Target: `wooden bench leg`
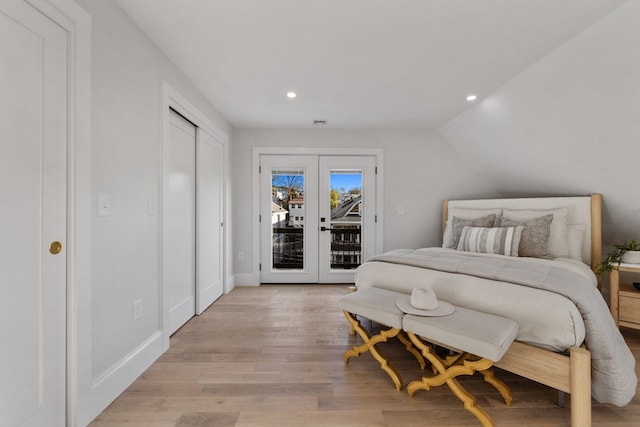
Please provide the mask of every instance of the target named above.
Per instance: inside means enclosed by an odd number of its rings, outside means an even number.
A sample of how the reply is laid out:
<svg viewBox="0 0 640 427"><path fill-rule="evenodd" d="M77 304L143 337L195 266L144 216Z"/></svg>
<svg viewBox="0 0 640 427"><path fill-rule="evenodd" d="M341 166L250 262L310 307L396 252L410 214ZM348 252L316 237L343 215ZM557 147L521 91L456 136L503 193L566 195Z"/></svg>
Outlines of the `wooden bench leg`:
<svg viewBox="0 0 640 427"><path fill-rule="evenodd" d="M362 345L356 346L344 353L344 360L346 364L351 357L357 357L361 354L369 351L375 359L379 362L381 367L391 378L397 390L401 390L402 386L402 381L399 374L389 363L386 357L382 356L374 346L379 343L385 342L390 338L397 336L401 330L397 328L391 328L381 331L378 335L370 336L368 332L362 328L362 326L355 316L347 311L343 311L345 316L354 329L362 338L364 342Z"/></svg>
<svg viewBox="0 0 640 427"><path fill-rule="evenodd" d="M511 405L513 401L513 396L511 391L507 385L503 381L496 377L493 368L478 371L483 375L485 381L493 386L502 396L507 406ZM461 364L471 358L475 360L480 359L479 357L465 353L459 353L452 356L447 356L444 361L444 363L447 369L456 364ZM436 369L434 369L434 374L438 373Z"/></svg>
<svg viewBox="0 0 640 427"><path fill-rule="evenodd" d="M397 336L401 343L405 345L405 349L415 357L419 364L421 369L424 370L426 366L426 363L420 352L419 353L406 335L404 331L400 331Z"/></svg>
<svg viewBox="0 0 640 427"><path fill-rule="evenodd" d="M511 406L513 400L513 396L511 391L508 387L503 381L496 377L495 378L494 370L491 368L479 372L484 376L485 381L490 384L500 393L504 400L507 406Z"/></svg>
<svg viewBox="0 0 640 427"><path fill-rule="evenodd" d="M424 377L419 381L412 381L407 387L409 396L413 397L416 391L423 389L428 390L432 387L434 387L446 384L451 390L463 403L465 408L475 416L484 427L493 427L494 423L486 412L481 408L475 405L475 397L459 384L455 378L461 375L472 375L477 371L481 372L489 370L494 362L488 359L482 358L469 359L466 354L451 358L447 361L441 359L438 355L431 351L430 345L425 345L419 337L409 331L407 334L412 343L418 348L422 350L422 355L431 362L438 373L432 377ZM507 386L500 381L501 385L507 390ZM501 393L500 388L496 387Z"/></svg>

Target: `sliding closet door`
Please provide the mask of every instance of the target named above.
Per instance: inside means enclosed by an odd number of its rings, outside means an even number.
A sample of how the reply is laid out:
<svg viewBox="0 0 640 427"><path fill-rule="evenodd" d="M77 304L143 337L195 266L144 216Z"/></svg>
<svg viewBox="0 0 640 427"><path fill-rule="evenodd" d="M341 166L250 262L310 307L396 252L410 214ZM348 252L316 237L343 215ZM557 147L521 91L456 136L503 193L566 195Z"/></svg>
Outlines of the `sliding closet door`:
<svg viewBox="0 0 640 427"><path fill-rule="evenodd" d="M198 127L197 158L197 247L197 314L201 314L207 307L223 294L223 225L222 221L223 217L222 207L223 193L223 145L212 136L202 129Z"/></svg>
<svg viewBox="0 0 640 427"><path fill-rule="evenodd" d="M169 334L174 332L195 315L196 307L196 209L196 171L195 167L196 151L196 127L171 109L170 116L170 138L165 168L165 173L169 175L166 183L164 209L163 260L165 294L167 298Z"/></svg>

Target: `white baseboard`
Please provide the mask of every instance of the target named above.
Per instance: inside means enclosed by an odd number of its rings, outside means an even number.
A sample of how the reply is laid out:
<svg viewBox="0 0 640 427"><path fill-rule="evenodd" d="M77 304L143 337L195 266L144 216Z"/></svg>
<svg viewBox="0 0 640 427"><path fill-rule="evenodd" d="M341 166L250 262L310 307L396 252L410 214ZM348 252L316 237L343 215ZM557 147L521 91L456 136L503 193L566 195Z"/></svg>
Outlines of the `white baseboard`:
<svg viewBox="0 0 640 427"><path fill-rule="evenodd" d="M157 330L154 334L128 355L98 377L93 380L90 395L80 396L83 417L82 415L78 425L87 425L97 416L146 370L151 364L159 358L162 353L162 332Z"/></svg>
<svg viewBox="0 0 640 427"><path fill-rule="evenodd" d="M235 276L231 275L233 276L229 276L226 278L225 287L225 292L223 293L227 294L231 292L236 286L235 280Z"/></svg>
<svg viewBox="0 0 640 427"><path fill-rule="evenodd" d="M260 284L259 274L249 273L243 274L235 274L235 286L259 286Z"/></svg>

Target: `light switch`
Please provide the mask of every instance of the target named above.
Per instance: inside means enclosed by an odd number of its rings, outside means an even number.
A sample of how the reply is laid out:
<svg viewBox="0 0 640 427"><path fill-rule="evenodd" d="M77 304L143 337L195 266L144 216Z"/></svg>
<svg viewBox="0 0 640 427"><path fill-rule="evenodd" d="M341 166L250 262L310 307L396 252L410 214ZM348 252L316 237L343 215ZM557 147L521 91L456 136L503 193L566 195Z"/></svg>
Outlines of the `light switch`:
<svg viewBox="0 0 640 427"><path fill-rule="evenodd" d="M99 194L99 198L98 202L99 206L98 209L98 216L104 217L105 216L110 216L111 214L111 195L107 194Z"/></svg>

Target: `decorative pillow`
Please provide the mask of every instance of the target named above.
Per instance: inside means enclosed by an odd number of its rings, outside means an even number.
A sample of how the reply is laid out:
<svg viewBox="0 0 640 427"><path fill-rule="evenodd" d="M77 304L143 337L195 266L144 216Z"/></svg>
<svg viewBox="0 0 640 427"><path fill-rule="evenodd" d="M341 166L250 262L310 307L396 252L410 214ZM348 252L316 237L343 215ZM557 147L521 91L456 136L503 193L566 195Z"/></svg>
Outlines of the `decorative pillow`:
<svg viewBox="0 0 640 427"><path fill-rule="evenodd" d="M568 229L567 225L568 207L560 207L562 208L538 210L509 210L505 209L502 216L515 220L528 220L548 214L553 214L553 220L550 227L549 248L549 256L554 258L561 257L565 258L569 256L568 239Z"/></svg>
<svg viewBox="0 0 640 427"><path fill-rule="evenodd" d="M568 236L569 258L577 260L582 261L582 248L584 240L586 227L585 224L568 224Z"/></svg>
<svg viewBox="0 0 640 427"><path fill-rule="evenodd" d="M496 218L495 214L489 215L477 218L465 218L453 217L451 222L447 228L450 228L450 233L447 241L443 242L443 247L448 248L456 248L458 244L463 227L467 226L480 227L493 227Z"/></svg>
<svg viewBox="0 0 640 427"><path fill-rule="evenodd" d="M461 234L459 243L457 247L459 251L475 252L513 256L518 256L518 248L520 241L523 225L513 227L496 227L492 228L464 226Z"/></svg>
<svg viewBox="0 0 640 427"><path fill-rule="evenodd" d="M543 258L549 256L549 247L550 226L553 219L553 214L548 214L541 217L522 221L518 221L504 217L500 217L498 226L503 227L511 227L521 225L523 226L518 252L518 255L522 257L534 257Z"/></svg>
<svg viewBox="0 0 640 427"><path fill-rule="evenodd" d="M453 240L451 226L454 215L459 218L474 219L494 214L497 219L502 213L502 208L473 208L453 207L449 207L448 210L446 225L443 236L443 247L448 248L455 248L457 245L457 239L455 244L453 244Z"/></svg>

